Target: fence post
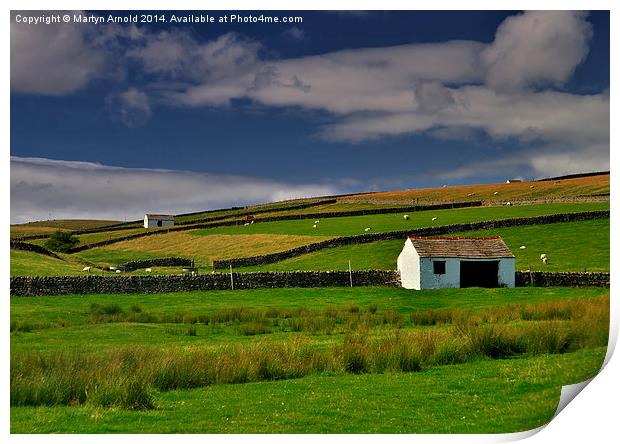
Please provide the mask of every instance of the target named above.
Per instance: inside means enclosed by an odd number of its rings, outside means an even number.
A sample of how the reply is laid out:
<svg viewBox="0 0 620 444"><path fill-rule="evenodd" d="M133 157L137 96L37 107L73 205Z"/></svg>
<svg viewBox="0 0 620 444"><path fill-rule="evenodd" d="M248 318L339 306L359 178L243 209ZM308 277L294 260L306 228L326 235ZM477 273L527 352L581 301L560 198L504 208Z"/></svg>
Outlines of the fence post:
<svg viewBox="0 0 620 444"><path fill-rule="evenodd" d="M350 281L350 285L351 289L353 286L352 273L351 262L351 261L350 258L348 262L349 266L349 273Z"/></svg>
<svg viewBox="0 0 620 444"><path fill-rule="evenodd" d="M230 264L230 276L231 286L231 290L234 290L234 282L233 277L232 264Z"/></svg>

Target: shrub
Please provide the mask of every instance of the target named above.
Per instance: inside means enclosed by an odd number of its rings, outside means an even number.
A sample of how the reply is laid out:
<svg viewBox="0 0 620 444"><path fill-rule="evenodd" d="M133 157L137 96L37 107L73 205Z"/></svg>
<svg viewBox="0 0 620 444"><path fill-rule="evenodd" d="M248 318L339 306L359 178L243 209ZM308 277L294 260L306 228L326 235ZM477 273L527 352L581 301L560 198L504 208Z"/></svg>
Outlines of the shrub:
<svg viewBox="0 0 620 444"><path fill-rule="evenodd" d="M79 239L68 232L60 231L56 231L45 241L44 245L47 249L58 252L66 252L68 251L79 243Z"/></svg>
<svg viewBox="0 0 620 444"><path fill-rule="evenodd" d="M368 308L368 312L372 313L370 314L375 314L377 312L378 308L378 307L377 303L374 302L370 304Z"/></svg>
<svg viewBox="0 0 620 444"><path fill-rule="evenodd" d="M240 331L242 335L249 336L263 334L270 334L272 331L270 326L258 322L253 321L242 324Z"/></svg>
<svg viewBox="0 0 620 444"><path fill-rule="evenodd" d="M367 372L369 368L368 357L369 350L366 338L360 335L350 336L345 337L342 354L343 353L344 370L347 372L357 374Z"/></svg>
<svg viewBox="0 0 620 444"><path fill-rule="evenodd" d="M122 308L117 303L105 304L91 303L90 308L90 313L93 315L119 315L123 313Z"/></svg>

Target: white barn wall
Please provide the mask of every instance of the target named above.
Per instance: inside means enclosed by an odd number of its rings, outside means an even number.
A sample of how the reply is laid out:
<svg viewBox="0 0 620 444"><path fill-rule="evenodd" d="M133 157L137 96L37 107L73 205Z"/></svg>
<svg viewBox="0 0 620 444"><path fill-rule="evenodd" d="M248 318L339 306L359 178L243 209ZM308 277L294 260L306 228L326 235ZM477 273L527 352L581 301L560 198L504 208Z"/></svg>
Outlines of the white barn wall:
<svg viewBox="0 0 620 444"><path fill-rule="evenodd" d="M420 258L420 289L460 288L460 260L455 258ZM445 261L446 263L446 274L434 274L433 263L434 260Z"/></svg>
<svg viewBox="0 0 620 444"><path fill-rule="evenodd" d="M402 287L409 289L413 289L420 290L420 258L411 241L407 238L403 249L397 259L397 268L400 273Z"/></svg>
<svg viewBox="0 0 620 444"><path fill-rule="evenodd" d="M515 287L515 269L516 271L515 262L515 258L504 258L499 261L498 279L498 283L500 286L505 285L506 287L513 288Z"/></svg>

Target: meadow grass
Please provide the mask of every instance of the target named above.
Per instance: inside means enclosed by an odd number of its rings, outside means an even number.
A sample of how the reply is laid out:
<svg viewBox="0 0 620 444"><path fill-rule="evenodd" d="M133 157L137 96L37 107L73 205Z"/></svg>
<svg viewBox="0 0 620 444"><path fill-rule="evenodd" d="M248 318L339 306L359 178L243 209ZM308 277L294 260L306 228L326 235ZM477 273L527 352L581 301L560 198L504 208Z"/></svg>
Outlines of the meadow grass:
<svg viewBox="0 0 620 444"><path fill-rule="evenodd" d="M38 275L42 276L65 275L79 275L82 268L73 261L67 261L59 259L33 252L10 249L10 272L11 276L21 276Z"/></svg>
<svg viewBox="0 0 620 444"><path fill-rule="evenodd" d="M346 310L349 318L343 341L331 347L317 348L312 340L296 334L283 341L258 341L243 345L233 343L216 348L197 347L189 350L127 347L101 353L63 352L45 353L41 352L13 353L11 357L11 405L74 405L88 403L104 407L114 405L132 409L142 409L154 407L149 389L165 390L200 387L215 384L233 384L304 377L311 374L414 372L433 366L460 363L483 358L499 359L514 356L565 353L588 347L606 346L609 324L609 297L588 300L555 302L553 308L536 306L515 307L512 311L522 313L524 309L542 314L540 319L515 324L512 316L509 323L497 322L506 314L504 308L499 315L489 308L484 315L495 322L482 324L477 317L462 318L457 325L448 329L401 329L401 325L392 325L385 334L376 336L377 314L366 316L357 311ZM271 333L271 326L251 320L243 327L252 329L250 333L242 331L243 335ZM116 315L122 312L117 304L91 306L91 313ZM195 327L189 326L184 334L196 337ZM564 314L560 320L555 317L559 309ZM313 315L304 313L303 319ZM356 317L358 322L349 322Z"/></svg>
<svg viewBox="0 0 620 444"><path fill-rule="evenodd" d="M543 215L609 209L609 202L600 202L596 203L560 203L512 206L480 207L428 211L407 213L410 217L408 221L403 218L404 213L398 213L330 218L321 219L316 228L313 219L288 220L256 223L246 226L229 226L195 230L189 233L198 236L206 236L220 234L280 234L306 236L344 236L362 234L366 233L365 228L372 228L371 232L384 232L480 221L506 219L520 217L530 217Z"/></svg>
<svg viewBox="0 0 620 444"><path fill-rule="evenodd" d="M254 235L233 235L195 236L187 232L174 232L166 234L145 237L121 242L108 246L83 251L75 254L80 258L99 264L109 264L126 262L130 260L145 259L151 257L163 257L176 256L194 259L197 266L204 268L211 266L213 259L218 259L232 258L251 254L252 255L272 253L327 239L329 237L260 234Z"/></svg>
<svg viewBox="0 0 620 444"><path fill-rule="evenodd" d="M246 393L259 404L275 392L287 405L296 399L289 388L296 387L307 394L324 384L341 387L349 402L362 402L367 408L384 410L387 399L378 394L380 384L388 388L397 381L414 381L432 374L436 384L450 384L456 398L486 385L476 385L482 372L505 372L518 362L528 363L530 373L520 375L519 384L505 385L510 400L520 405L508 414L508 422L487 422L474 418L467 425L473 430L495 431L497 427L520 427L533 414L521 401L556 399L559 392L542 389L542 381L564 381L576 376L573 368L557 367L559 362L577 363L582 372L595 357L600 366L601 353L577 349L606 345L608 322L608 290L599 288L554 288L472 289L413 292L395 288L366 288L286 289L177 293L172 294L60 296L51 298L11 298L11 423L14 431L157 431L228 430L218 421L200 426L169 422L178 408L191 419L200 400L215 394ZM266 423L270 410L258 409L237 414L241 431L331 431L333 421L292 404L289 420L273 429L256 427L255 419ZM413 385L405 393L410 402L435 396L438 387ZM405 431L389 422L377 429L366 420L358 420L355 426L362 430ZM414 415L431 419L445 412L435 404ZM480 410L489 413L501 405L489 399ZM99 418L125 418L130 422L116 426ZM227 412L237 404L221 399L220 408ZM422 430L420 425L409 424L409 431ZM497 391L500 378L490 380ZM418 319L442 319L438 322L422 322ZM163 420L160 426L153 425L152 418ZM457 427L448 421L442 427ZM357 391L351 389L358 380Z"/></svg>
<svg viewBox="0 0 620 444"><path fill-rule="evenodd" d="M531 429L543 425L552 418L559 400L561 386L576 383L592 377L599 371L605 355L605 347L562 354L514 358L503 360L479 360L457 365L432 367L422 372L403 372L376 374L309 375L305 378L235 385L223 384L200 388L173 390L154 394L155 410L108 409L86 405L78 407L53 406L11 407L10 415L11 433L506 433Z"/></svg>
<svg viewBox="0 0 620 444"><path fill-rule="evenodd" d="M529 226L521 226L454 233L450 237L477 237L500 236L515 255L517 270L550 271L609 271L610 263L610 219L597 219L592 220ZM403 247L404 240L390 240L361 244L357 244L325 249L270 264L241 268L237 271L283 271L306 270L347 270L349 259L354 270L378 269L396 269L396 260ZM550 260L546 265L540 260L540 253L546 253Z"/></svg>

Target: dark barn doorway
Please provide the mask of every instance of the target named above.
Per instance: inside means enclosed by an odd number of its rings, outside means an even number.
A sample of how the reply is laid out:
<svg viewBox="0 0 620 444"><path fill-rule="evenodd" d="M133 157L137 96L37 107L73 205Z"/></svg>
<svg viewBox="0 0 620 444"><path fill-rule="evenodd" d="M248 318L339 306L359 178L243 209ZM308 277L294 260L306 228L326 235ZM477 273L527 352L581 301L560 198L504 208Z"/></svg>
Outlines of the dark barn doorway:
<svg viewBox="0 0 620 444"><path fill-rule="evenodd" d="M498 287L498 277L499 261L462 261L460 263L460 287L484 287L489 288Z"/></svg>
<svg viewBox="0 0 620 444"><path fill-rule="evenodd" d="M164 226L163 225L163 222L160 220L157 221L157 226L160 227Z"/></svg>

